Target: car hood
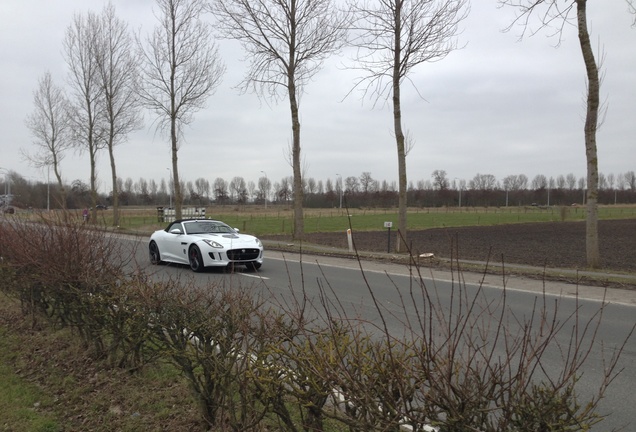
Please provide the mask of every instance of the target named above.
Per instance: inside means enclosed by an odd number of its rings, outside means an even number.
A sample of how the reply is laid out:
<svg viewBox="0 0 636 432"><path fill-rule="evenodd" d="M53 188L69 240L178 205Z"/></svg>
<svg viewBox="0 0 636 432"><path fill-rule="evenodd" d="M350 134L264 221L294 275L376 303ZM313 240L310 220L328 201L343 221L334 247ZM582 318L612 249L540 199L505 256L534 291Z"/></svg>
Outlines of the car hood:
<svg viewBox="0 0 636 432"><path fill-rule="evenodd" d="M191 236L196 238L213 240L217 242L225 245L243 243L248 243L256 247L257 245L255 236L245 234L221 233L209 233L207 234L192 234Z"/></svg>

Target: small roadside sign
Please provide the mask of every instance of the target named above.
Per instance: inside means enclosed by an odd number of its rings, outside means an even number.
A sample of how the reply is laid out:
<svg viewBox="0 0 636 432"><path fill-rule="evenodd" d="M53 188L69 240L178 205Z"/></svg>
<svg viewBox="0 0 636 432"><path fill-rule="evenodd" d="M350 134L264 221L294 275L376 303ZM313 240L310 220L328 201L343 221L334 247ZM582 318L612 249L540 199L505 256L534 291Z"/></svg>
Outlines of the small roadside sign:
<svg viewBox="0 0 636 432"><path fill-rule="evenodd" d="M385 221L384 224L384 228L388 229L387 230L387 253L390 253L390 235L392 224L392 222L390 221Z"/></svg>

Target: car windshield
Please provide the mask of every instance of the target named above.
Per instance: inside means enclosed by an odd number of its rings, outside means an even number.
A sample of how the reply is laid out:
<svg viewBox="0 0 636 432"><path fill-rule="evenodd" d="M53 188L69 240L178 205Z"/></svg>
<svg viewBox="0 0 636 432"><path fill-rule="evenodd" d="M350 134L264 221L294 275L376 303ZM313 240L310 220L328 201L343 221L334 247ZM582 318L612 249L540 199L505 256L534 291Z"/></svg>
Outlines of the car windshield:
<svg viewBox="0 0 636 432"><path fill-rule="evenodd" d="M237 233L234 229L227 225L221 222L215 221L194 221L185 223L184 224L187 234L197 234L220 233Z"/></svg>

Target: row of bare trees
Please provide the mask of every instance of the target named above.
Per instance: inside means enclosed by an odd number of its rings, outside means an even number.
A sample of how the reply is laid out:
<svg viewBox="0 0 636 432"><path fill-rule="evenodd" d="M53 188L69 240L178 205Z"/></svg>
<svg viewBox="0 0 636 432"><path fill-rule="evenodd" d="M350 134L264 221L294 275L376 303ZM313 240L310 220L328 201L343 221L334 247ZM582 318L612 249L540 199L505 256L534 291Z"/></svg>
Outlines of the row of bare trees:
<svg viewBox="0 0 636 432"><path fill-rule="evenodd" d="M190 384L202 418L201 430L256 431L271 430L316 432L326 430L376 431L427 430L426 425L449 431L587 430L604 419L599 403L618 374L617 365L624 345L606 347L597 340L605 306L601 304L589 320L582 319L577 311L559 317L560 302L539 295L531 311L518 316L508 306L505 288L495 301L480 288L473 290L458 282L452 286L448 301L418 273L420 269L414 265L410 293L397 286L382 288L395 291L395 301L388 309L369 285L366 310L375 318L349 316L337 282L325 280L317 297L307 295L303 285L294 284L283 294L258 289L237 289L232 283L208 281L209 286L193 287L189 279L154 278L133 262L136 252L102 231L92 231L85 225L56 225L49 221L37 223L0 223L0 263L1 293L19 301L34 330L48 326L70 328L96 360L134 373L157 361L170 361ZM603 359L599 382L586 384L584 395L579 384L585 366L601 345Z"/></svg>
<svg viewBox="0 0 636 432"><path fill-rule="evenodd" d="M52 82L50 75L46 74L35 94L36 110L27 122L36 137L39 149L31 158L37 166L52 166L60 189L64 192L59 164L67 147L75 145L88 152L91 166L90 181L93 209L97 203L95 161L99 150L106 146L109 150L112 173L113 206L117 225L118 196L116 167L112 150L130 131L139 126L139 107L143 105L155 114L157 126L170 140L174 202L177 216L181 217L182 193L178 161L178 153L184 126L193 121L193 115L205 105L206 100L218 85L225 70L212 37L212 26L202 18L208 10L215 18L219 37L238 40L250 56L250 69L242 84L243 91L254 91L261 97L276 99L283 94L289 98L293 136L292 150L296 233L301 236L303 231L301 174L300 167L300 119L298 101L305 85L319 70L324 59L343 45L348 27L348 15L332 5L332 0L277 2L268 2L184 0L157 0L157 27L143 42L138 36L135 44L124 23L115 17L113 4L107 5L100 16L92 12L76 15L67 31L64 44L72 96L68 98Z"/></svg>
<svg viewBox="0 0 636 432"><path fill-rule="evenodd" d="M35 110L27 119L27 125L35 136L36 151L24 153L35 166L52 168L61 193L60 204L65 205L65 187L62 182L60 163L69 148L74 147L89 155L91 206L94 210L98 201L96 163L98 155L103 149L107 149L110 162L113 196L114 224L119 224L118 180L114 147L125 141L128 134L142 126L142 107L146 108L155 114L157 127L170 136L175 200L180 210L181 198L177 152L183 127L193 120L193 113L204 106L206 98L219 83L224 70L211 37L211 26L200 18L206 5L203 1L177 0L158 0L157 27L143 42L141 36L134 37L125 22L117 17L112 3L107 3L100 15L91 11L76 14L68 28L63 42L65 59L68 67L68 92L53 83L50 73L45 73L34 93Z"/></svg>
<svg viewBox="0 0 636 432"><path fill-rule="evenodd" d="M294 236L300 238L303 234L303 180L301 176L301 151L299 99L307 82L320 70L324 60L350 41L356 49L355 64L365 75L354 85L376 100L392 93L399 161L400 227L406 235L406 208L405 135L401 132L400 86L414 67L422 63L441 59L456 47L453 38L458 24L466 15L466 0L426 1L406 1L353 2L342 9L331 0L281 2L277 1L250 2L243 0L158 0L157 27L143 47L139 37L137 59L132 59L131 41L124 23L116 19L112 5L106 6L101 16L91 13L76 16L67 32L65 49L74 99L70 105L74 114L73 140L88 151L91 163L91 187L94 208L96 197L94 162L101 145L110 149L115 213L118 207L115 163L111 146L137 126L136 107L141 103L156 114L158 127L170 137L172 161L172 179L177 217L181 214L182 193L178 167L178 151L183 125L188 124L220 81L224 69L211 36L211 26L200 18L204 11L210 11L216 20L217 37L239 40L250 60L250 68L241 85L242 91L253 91L261 97L273 100L286 96L289 101L293 139L291 155L293 172ZM44 150L40 155L40 164L53 165L59 182L59 155L66 146L63 135L56 135L57 123L43 122L47 133L38 135ZM62 94L46 91L53 86L48 75L43 80L38 93L44 95ZM51 113L47 105L36 105L36 116ZM71 119L48 116L65 125ZM124 101L121 92L131 96ZM32 129L43 129L33 122Z"/></svg>
<svg viewBox="0 0 636 432"><path fill-rule="evenodd" d="M63 208L66 204L66 188L62 181L60 164L67 150L73 147L89 155L90 169L90 187L92 207L97 203L97 184L96 161L100 151L107 148L111 169L112 189L117 190L117 176L114 147L125 140L128 133L142 126L138 90L139 79L134 41L125 22L117 17L113 5L108 3L100 14L90 12L75 15L66 32L63 43L63 52L68 68L68 92L54 83L49 72L45 73L34 93L35 110L27 118L26 123L34 136L36 149L31 152L24 151L25 156L36 166L52 168L60 192L59 203ZM118 205L116 195L114 205Z"/></svg>
<svg viewBox="0 0 636 432"><path fill-rule="evenodd" d="M555 178L538 175L531 180L523 174L506 176L501 180L490 174L476 174L471 180L449 179L444 170L434 170L429 181L423 179L408 184L407 193L411 207L469 206L485 206L554 205L585 204L585 194L587 187L584 177L577 177L573 174L560 175ZM182 181L180 186L184 205L206 206L212 204L293 204L293 178L289 176L273 182L266 176L261 177L255 182L236 175L229 181L219 177L212 182L201 177L193 181ZM394 207L398 204L397 182L380 181L373 178L370 172L364 172L359 176L338 177L324 181L308 177L303 180L304 207L339 207L343 205L353 207ZM78 180L69 185L64 185L64 190L39 182L29 181L11 171L4 179L0 178L0 189L11 184L13 204L25 208L62 208L55 204L64 199L67 208L89 207L91 203L90 187ZM163 179L159 182L142 178L138 180L117 178L117 201L122 205L144 205L169 206L174 197L172 181ZM619 174L599 174L599 204L631 204L636 202L636 174L632 171ZM98 193L98 202L109 206L114 205L115 197L111 194Z"/></svg>
<svg viewBox="0 0 636 432"><path fill-rule="evenodd" d="M459 26L468 14L468 0L362 0L349 2L342 8L332 0L267 0L256 2L244 0L157 0L157 27L143 42L138 36L135 50L125 23L115 17L113 5L107 5L101 15L90 13L76 15L67 31L64 44L72 95L67 104L47 74L41 81L36 96L36 112L28 121L43 150L34 159L38 165L52 165L62 191L59 169L60 154L67 146L63 131L68 127L70 140L88 153L91 165L90 181L93 207L97 204L95 160L101 147L108 147L111 164L115 219L117 224L118 192L113 146L139 125L138 105L143 105L156 115L156 126L169 137L171 147L173 191L177 217L181 216L182 192L178 166L178 153L183 130L218 85L225 70L213 40L211 24L202 19L203 12L210 12L215 20L216 36L239 41L251 62L240 87L270 101L287 96L290 108L292 136L291 157L293 174L294 238L303 237L303 179L301 175L301 144L299 99L305 85L320 70L324 59L345 46L353 46L353 67L362 73L349 93L359 90L375 104L382 100L391 100L398 160L398 227L404 240L397 245L398 251L407 244L407 191L406 156L414 141L403 124L401 99L404 85L416 67L424 63L442 60L458 47L456 36ZM519 14L511 25L520 24L525 31L537 15L539 28L556 26L555 34L560 40L568 22L575 22L588 78L585 127L587 230L587 257L590 268L599 264L597 210L599 177L596 137L599 113L599 70L589 38L586 0L569 0L563 5L555 0L499 0L500 5L514 8ZM73 115L60 117L57 113L70 111ZM633 13L633 1L626 0Z"/></svg>

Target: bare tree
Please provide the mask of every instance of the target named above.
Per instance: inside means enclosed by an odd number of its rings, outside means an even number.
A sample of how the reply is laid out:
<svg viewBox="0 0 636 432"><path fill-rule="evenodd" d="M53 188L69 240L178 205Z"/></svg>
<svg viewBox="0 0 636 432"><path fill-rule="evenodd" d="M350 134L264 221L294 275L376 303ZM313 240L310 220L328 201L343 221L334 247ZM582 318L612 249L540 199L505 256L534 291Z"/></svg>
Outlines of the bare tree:
<svg viewBox="0 0 636 432"><path fill-rule="evenodd" d="M307 192L312 195L316 193L317 189L317 185L316 181L313 177L309 177L311 178L307 179Z"/></svg>
<svg viewBox="0 0 636 432"><path fill-rule="evenodd" d="M364 194L371 192L373 189L373 185L375 181L372 177L370 172L363 172L360 177L360 183L362 191Z"/></svg>
<svg viewBox="0 0 636 432"><path fill-rule="evenodd" d="M352 6L355 18L355 30L354 45L357 49L354 68L361 70L364 76L357 81L355 88L362 88L364 96L369 96L377 103L378 99L391 97L393 109L394 129L398 159L399 199L398 227L401 240L396 243L397 250L407 247L407 186L406 157L410 144L402 125L401 91L403 83L415 67L423 63L441 60L458 47L455 38L459 24L467 15L467 0L364 0Z"/></svg>
<svg viewBox="0 0 636 432"><path fill-rule="evenodd" d="M533 179L531 185L532 189L536 190L543 189L547 188L548 184L548 181L546 176L541 174L537 174Z"/></svg>
<svg viewBox="0 0 636 432"><path fill-rule="evenodd" d="M294 224L293 237L301 240L304 234L303 203L304 190L302 180L299 99L307 82L319 71L325 58L339 49L344 42L347 16L336 10L333 0L262 0L257 2L248 0L210 0L211 10L217 17L219 30L224 37L238 40L245 50L250 62L249 71L242 83L242 91L253 91L258 95L276 99L281 92L287 95L290 106L293 138L292 147L293 188L294 202Z"/></svg>
<svg viewBox="0 0 636 432"><path fill-rule="evenodd" d="M128 177L124 182L123 187L124 191L129 195L134 193L134 182L131 177Z"/></svg>
<svg viewBox="0 0 636 432"><path fill-rule="evenodd" d="M207 202L209 201L210 189L210 185L209 181L203 178L198 178L199 179L196 179L194 185L195 183L196 192L201 198L205 196Z"/></svg>
<svg viewBox="0 0 636 432"><path fill-rule="evenodd" d="M607 180L609 188L613 190L615 186L615 182L616 178L614 174L612 173L611 173L607 175Z"/></svg>
<svg viewBox="0 0 636 432"><path fill-rule="evenodd" d="M317 193L320 194L324 194L325 192L325 190L324 185L322 180L318 180L317 185Z"/></svg>
<svg viewBox="0 0 636 432"><path fill-rule="evenodd" d="M148 183L149 187L150 198L153 203L156 203L157 195L159 191L159 187L154 179L150 179Z"/></svg>
<svg viewBox="0 0 636 432"><path fill-rule="evenodd" d="M539 29L548 28L560 41L566 24L574 23L577 30L580 47L586 70L587 78L587 96L586 105L587 109L584 127L584 136L587 167L587 189L586 196L587 206L586 229L586 248L587 266L597 268L600 264L600 257L598 233L598 189L599 177L596 134L599 124L600 94L600 85L599 66L595 58L591 43L588 29L587 6L587 0L569 0L565 1L549 0L498 0L502 6L511 6L517 9L518 14L514 21L506 30L510 29L517 24L521 24L523 31L521 38L525 35L533 15L537 15L540 25ZM632 1L628 0L631 12L635 12Z"/></svg>
<svg viewBox="0 0 636 432"><path fill-rule="evenodd" d="M213 187L213 191L215 199L218 204L224 204L228 199L228 186L227 181L220 177L218 177L214 180Z"/></svg>
<svg viewBox="0 0 636 432"><path fill-rule="evenodd" d="M512 175L506 176L503 180L503 185L505 190L512 191L516 191L521 190L526 188L528 183L528 179L526 175L521 174L519 175Z"/></svg>
<svg viewBox="0 0 636 432"><path fill-rule="evenodd" d="M96 220L97 187L96 161L98 151L105 146L104 136L105 121L104 117L105 111L103 105L103 89L99 82L98 73L98 66L94 55L99 33L99 17L89 11L86 15L78 14L74 16L71 24L67 29L64 41L64 52L69 70L69 82L72 89L70 115L73 141L81 151L88 151L90 166L90 193L93 212L91 220Z"/></svg>
<svg viewBox="0 0 636 432"><path fill-rule="evenodd" d="M220 82L225 69L220 60L217 47L211 37L211 26L200 19L206 3L202 0L157 0L159 11L155 14L159 23L152 34L146 38L147 46L142 51L144 63L142 77L141 96L144 104L157 115L157 127L170 135L172 167L175 201L175 216L180 219L182 207L182 192L178 166L178 152L184 125L192 123L194 113L204 107L207 97L213 92Z"/></svg>
<svg viewBox="0 0 636 432"><path fill-rule="evenodd" d="M350 176L345 179L345 193L355 193L359 192L360 186L360 184L358 178L354 176Z"/></svg>
<svg viewBox="0 0 636 432"><path fill-rule="evenodd" d="M274 187L277 198L279 202L287 203L289 200L292 193L291 188L292 183L293 184L293 177L283 177L280 182L277 188L276 185Z"/></svg>
<svg viewBox="0 0 636 432"><path fill-rule="evenodd" d="M470 182L470 188L474 190L482 190L480 191L494 190L497 185L497 181L494 175L490 174L479 174L478 172Z"/></svg>
<svg viewBox="0 0 636 432"><path fill-rule="evenodd" d="M246 189L246 183L243 177L235 176L230 182L229 187L232 198L238 202L244 203L244 199L246 194L247 194Z"/></svg>
<svg viewBox="0 0 636 432"><path fill-rule="evenodd" d="M39 80L38 88L34 93L34 111L27 116L26 123L35 139L34 144L36 148L34 153L22 152L35 168L52 168L57 181L60 192L60 205L62 209L66 209L66 194L61 174L60 163L64 159L64 154L72 145L69 134L68 102L62 89L54 84L50 73L46 72L44 76Z"/></svg>
<svg viewBox="0 0 636 432"><path fill-rule="evenodd" d="M272 187L271 182L267 177L268 176L263 176L258 179L258 192L259 200L263 200L266 204L270 193L271 187Z"/></svg>
<svg viewBox="0 0 636 432"><path fill-rule="evenodd" d="M616 180L617 184L617 188L621 190L625 190L627 186L627 181L624 174L623 173L619 173L617 176Z"/></svg>
<svg viewBox="0 0 636 432"><path fill-rule="evenodd" d="M257 198L257 194L256 183L252 180L251 180L247 182L247 191L248 197L254 200Z"/></svg>
<svg viewBox="0 0 636 432"><path fill-rule="evenodd" d="M445 190L449 188L449 182L447 176L447 174L445 170L436 170L432 172L433 183L436 189L441 190Z"/></svg>
<svg viewBox="0 0 636 432"><path fill-rule="evenodd" d="M116 16L114 7L111 2L104 6L100 21L100 27L94 50L94 54L97 64L99 84L102 88L102 96L104 100L104 112L106 124L106 134L105 138L110 160L113 195L113 226L119 226L119 204L117 186L117 176L114 152L114 147L125 139L128 133L141 127L141 118L138 94L138 59L133 48L133 40L128 30L127 24Z"/></svg>
<svg viewBox="0 0 636 432"><path fill-rule="evenodd" d="M149 184L147 180L143 178L140 178L138 182L139 188L139 193L141 200L143 204L148 204L150 201L150 195Z"/></svg>
<svg viewBox="0 0 636 432"><path fill-rule="evenodd" d="M629 171L624 174L624 176L626 181L631 191L636 191L636 173L633 171Z"/></svg>

